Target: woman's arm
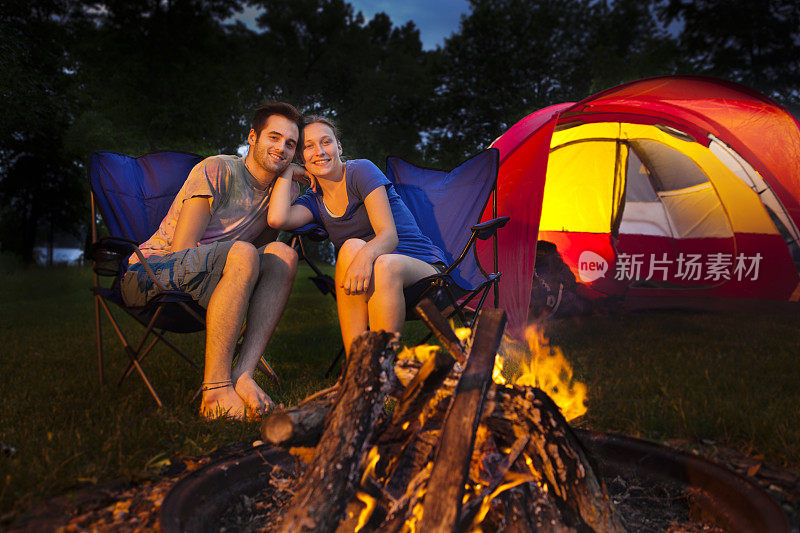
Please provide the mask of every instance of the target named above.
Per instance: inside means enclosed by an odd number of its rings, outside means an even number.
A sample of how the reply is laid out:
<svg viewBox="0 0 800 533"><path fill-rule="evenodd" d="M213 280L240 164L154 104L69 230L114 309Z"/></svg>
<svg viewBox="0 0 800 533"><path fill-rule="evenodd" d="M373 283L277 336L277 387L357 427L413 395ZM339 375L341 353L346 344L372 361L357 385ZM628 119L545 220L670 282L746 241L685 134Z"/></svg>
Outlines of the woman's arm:
<svg viewBox="0 0 800 533"><path fill-rule="evenodd" d="M292 199L292 184L295 173L305 175L305 169L295 164L291 164L276 180L269 203L267 222L271 228L284 230L297 228L313 221L313 214L306 207L299 205L291 205Z"/></svg>
<svg viewBox="0 0 800 533"><path fill-rule="evenodd" d="M364 202L375 236L371 241L361 248L352 261L344 277L342 286L346 294L358 294L366 292L369 286L372 275L374 262L380 255L392 253L398 245L398 237L385 186L379 186L366 196Z"/></svg>

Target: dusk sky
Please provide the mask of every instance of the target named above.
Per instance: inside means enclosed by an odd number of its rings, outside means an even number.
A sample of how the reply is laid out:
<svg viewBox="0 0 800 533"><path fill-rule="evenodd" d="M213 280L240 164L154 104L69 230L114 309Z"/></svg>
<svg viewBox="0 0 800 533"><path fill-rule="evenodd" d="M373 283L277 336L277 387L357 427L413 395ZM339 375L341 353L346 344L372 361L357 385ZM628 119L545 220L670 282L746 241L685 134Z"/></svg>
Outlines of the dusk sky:
<svg viewBox="0 0 800 533"><path fill-rule="evenodd" d="M382 12L387 13L395 26L401 26L411 19L419 29L423 48L429 50L443 44L445 38L458 29L460 17L468 11L468 0L406 0L402 3L392 0L349 0L355 11L361 11L368 21L377 13ZM258 11L252 8L248 8L241 14L236 17L255 29L254 21Z"/></svg>

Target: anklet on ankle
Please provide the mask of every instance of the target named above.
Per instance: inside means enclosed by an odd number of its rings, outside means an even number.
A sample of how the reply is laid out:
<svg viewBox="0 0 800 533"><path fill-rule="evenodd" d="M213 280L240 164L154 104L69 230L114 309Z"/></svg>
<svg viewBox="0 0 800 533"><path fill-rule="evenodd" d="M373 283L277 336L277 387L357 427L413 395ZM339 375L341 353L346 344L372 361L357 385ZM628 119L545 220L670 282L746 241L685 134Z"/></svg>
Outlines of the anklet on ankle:
<svg viewBox="0 0 800 533"><path fill-rule="evenodd" d="M227 380L211 382L203 382L201 390L204 392L207 391L223 388L233 385L231 379L227 379Z"/></svg>

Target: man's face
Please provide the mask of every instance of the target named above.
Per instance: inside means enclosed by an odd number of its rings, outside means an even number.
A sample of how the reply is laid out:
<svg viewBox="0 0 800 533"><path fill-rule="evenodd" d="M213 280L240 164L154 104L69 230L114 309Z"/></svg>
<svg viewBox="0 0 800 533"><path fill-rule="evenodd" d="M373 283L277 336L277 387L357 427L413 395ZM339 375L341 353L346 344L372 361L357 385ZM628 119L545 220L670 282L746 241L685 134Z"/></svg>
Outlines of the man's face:
<svg viewBox="0 0 800 533"><path fill-rule="evenodd" d="M281 115L270 115L263 129L258 133L251 129L248 139L252 160L262 169L270 174L278 175L290 164L294 157L299 135L299 131L296 123Z"/></svg>

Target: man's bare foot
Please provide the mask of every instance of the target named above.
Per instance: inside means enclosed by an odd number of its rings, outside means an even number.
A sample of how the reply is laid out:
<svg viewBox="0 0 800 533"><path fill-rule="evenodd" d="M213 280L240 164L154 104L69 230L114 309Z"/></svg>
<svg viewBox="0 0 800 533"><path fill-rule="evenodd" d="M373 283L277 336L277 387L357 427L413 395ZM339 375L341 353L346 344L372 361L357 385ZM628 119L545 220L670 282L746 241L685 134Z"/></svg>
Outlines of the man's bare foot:
<svg viewBox="0 0 800 533"><path fill-rule="evenodd" d="M243 373L235 380L235 391L244 402L247 408L255 414L263 414L268 410L275 406L274 402L258 385L249 374Z"/></svg>
<svg viewBox="0 0 800 533"><path fill-rule="evenodd" d="M245 404L232 385L205 391L203 393L200 409L200 415L206 419L229 418L240 420L244 418L246 414Z"/></svg>

